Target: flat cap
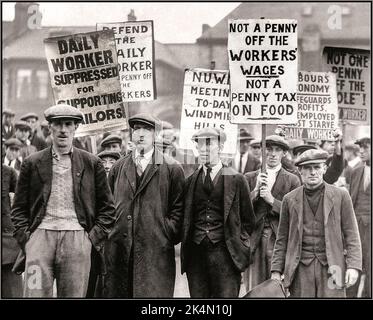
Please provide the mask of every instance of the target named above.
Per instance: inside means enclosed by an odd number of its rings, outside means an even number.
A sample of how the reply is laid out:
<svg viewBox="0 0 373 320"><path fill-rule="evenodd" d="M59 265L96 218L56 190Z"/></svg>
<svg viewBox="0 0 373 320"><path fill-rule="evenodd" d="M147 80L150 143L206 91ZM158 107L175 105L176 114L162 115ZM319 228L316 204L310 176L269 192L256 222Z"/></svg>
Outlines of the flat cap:
<svg viewBox="0 0 373 320"><path fill-rule="evenodd" d="M309 150L314 149L318 149L314 146L306 144L302 144L302 145L297 146L293 148L293 153L294 155L301 154L306 151Z"/></svg>
<svg viewBox="0 0 373 320"><path fill-rule="evenodd" d="M122 140L120 136L112 134L109 135L101 141L101 147L103 147L109 145L113 143L117 143L122 144Z"/></svg>
<svg viewBox="0 0 373 320"><path fill-rule="evenodd" d="M250 133L245 129L241 128L239 134L238 140L241 141L250 141L254 139Z"/></svg>
<svg viewBox="0 0 373 320"><path fill-rule="evenodd" d="M277 135L271 135L267 137L266 138L266 145L274 145L278 146L284 150L286 151L289 150L289 145L287 141L281 136Z"/></svg>
<svg viewBox="0 0 373 320"><path fill-rule="evenodd" d="M31 133L32 129L31 127L26 121L20 120L18 121L16 121L14 125L15 129L25 130L29 130Z"/></svg>
<svg viewBox="0 0 373 320"><path fill-rule="evenodd" d="M81 122L83 119L83 114L81 111L74 107L67 104L58 104L53 106L52 106L45 110L44 113L45 119L48 121L56 120L61 119L70 119Z"/></svg>
<svg viewBox="0 0 373 320"><path fill-rule="evenodd" d="M161 120L163 121L161 121L161 126L163 130L173 129L174 127L170 122L166 121Z"/></svg>
<svg viewBox="0 0 373 320"><path fill-rule="evenodd" d="M206 139L219 138L220 140L220 142L224 143L226 140L226 135L224 131L218 128L207 127L202 129L201 129L192 136L192 140L197 141L199 140L197 139Z"/></svg>
<svg viewBox="0 0 373 320"><path fill-rule="evenodd" d="M114 160L119 160L121 156L119 152L113 151L104 151L100 152L97 156L101 159L102 159L106 157L110 157L116 159Z"/></svg>
<svg viewBox="0 0 373 320"><path fill-rule="evenodd" d="M369 137L366 137L359 139L355 141L355 145L356 144L360 146L364 146L369 144L370 146L371 142L371 138Z"/></svg>
<svg viewBox="0 0 373 320"><path fill-rule="evenodd" d="M33 112L30 112L26 114L21 116L20 119L26 121L27 121L27 119L31 118L35 118L37 121L39 118L37 114Z"/></svg>
<svg viewBox="0 0 373 320"><path fill-rule="evenodd" d="M6 115L14 116L15 114L12 110L8 109L4 109L2 112L2 114L8 114Z"/></svg>
<svg viewBox="0 0 373 320"><path fill-rule="evenodd" d="M11 138L7 140L4 143L6 147L15 147L19 149L23 147L23 145L21 141L16 138Z"/></svg>
<svg viewBox="0 0 373 320"><path fill-rule="evenodd" d="M145 124L150 126L154 128L158 125L160 125L160 121L156 118L150 114L144 113L139 113L129 118L129 124L131 128L134 128L134 125L137 124Z"/></svg>
<svg viewBox="0 0 373 320"><path fill-rule="evenodd" d="M300 166L308 164L325 163L329 156L329 155L326 151L315 149L311 149L304 152L296 159L294 163L296 166Z"/></svg>
<svg viewBox="0 0 373 320"><path fill-rule="evenodd" d="M249 145L252 147L261 147L261 140L257 139L255 139L251 141Z"/></svg>

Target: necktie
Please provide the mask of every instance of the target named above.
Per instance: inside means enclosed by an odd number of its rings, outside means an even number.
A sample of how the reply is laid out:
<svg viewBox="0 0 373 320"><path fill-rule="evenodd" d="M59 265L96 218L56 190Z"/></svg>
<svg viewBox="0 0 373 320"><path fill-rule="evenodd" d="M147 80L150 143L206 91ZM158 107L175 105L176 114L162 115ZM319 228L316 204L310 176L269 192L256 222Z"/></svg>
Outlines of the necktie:
<svg viewBox="0 0 373 320"><path fill-rule="evenodd" d="M135 160L137 174L141 177L141 176L143 173L143 169L141 165L141 160L145 158L144 157L142 154L139 154L136 158L136 162Z"/></svg>
<svg viewBox="0 0 373 320"><path fill-rule="evenodd" d="M240 156L239 167L239 172L242 173L242 161L243 155L241 152Z"/></svg>
<svg viewBox="0 0 373 320"><path fill-rule="evenodd" d="M210 173L211 173L212 169L211 167L207 167L207 171L206 176L205 178L203 187L205 191L208 195L210 195L213 189L213 184Z"/></svg>

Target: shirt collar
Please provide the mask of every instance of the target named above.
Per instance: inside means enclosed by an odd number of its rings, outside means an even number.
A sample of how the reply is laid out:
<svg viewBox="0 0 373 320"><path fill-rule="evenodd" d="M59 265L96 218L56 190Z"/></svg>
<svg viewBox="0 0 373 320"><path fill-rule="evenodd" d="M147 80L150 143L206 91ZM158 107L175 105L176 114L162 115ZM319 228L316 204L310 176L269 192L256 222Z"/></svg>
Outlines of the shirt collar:
<svg viewBox="0 0 373 320"><path fill-rule="evenodd" d="M358 164L361 159L359 158L361 157L357 157L354 159L349 161L348 164L349 166L353 168L354 167Z"/></svg>
<svg viewBox="0 0 373 320"><path fill-rule="evenodd" d="M221 161L220 159L219 161L216 165L212 166L211 167L212 171L211 169L211 174L214 174L218 172L223 166L222 162ZM202 165L202 167L204 171L205 175L207 172L207 167L204 165Z"/></svg>
<svg viewBox="0 0 373 320"><path fill-rule="evenodd" d="M154 146L152 149L147 152L143 154L143 158L146 160L150 160L152 156L154 151ZM135 158L139 157L140 155L140 154L136 148L135 153Z"/></svg>
<svg viewBox="0 0 373 320"><path fill-rule="evenodd" d="M52 157L57 160L60 160L61 156L70 155L70 157L73 152L73 147L71 147L71 148L68 152L62 153L58 152L58 150L55 150L52 145Z"/></svg>
<svg viewBox="0 0 373 320"><path fill-rule="evenodd" d="M279 165L273 168L269 168L267 165L267 171L274 172L272 173L277 173L282 168L282 164L280 163Z"/></svg>

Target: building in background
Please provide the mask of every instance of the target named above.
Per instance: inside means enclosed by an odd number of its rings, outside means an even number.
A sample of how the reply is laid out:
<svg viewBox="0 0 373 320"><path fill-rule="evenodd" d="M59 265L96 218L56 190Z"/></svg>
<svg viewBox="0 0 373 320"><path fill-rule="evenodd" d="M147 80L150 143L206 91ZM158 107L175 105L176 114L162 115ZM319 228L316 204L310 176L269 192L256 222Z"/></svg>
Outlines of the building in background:
<svg viewBox="0 0 373 320"><path fill-rule="evenodd" d="M370 49L370 3L349 3L345 2L335 3L306 3L256 2L254 3L242 3L212 28L205 24L202 27L202 34L195 43L181 44L165 44L155 41L155 58L157 97L156 101L130 103L129 113L150 112L171 123L176 127L179 127L182 100L184 69L189 68L210 68L212 60L216 69L228 69L227 42L228 32L227 27L229 19L271 18L294 19L298 20L299 58L299 70L321 71L321 53L324 46L335 46ZM41 27L33 29L27 28L28 14L28 7L36 4L31 2L20 2L15 4L15 19L11 22L3 22L3 108L11 108L16 114L16 119L26 111L33 111L42 116L43 110L54 102L44 50L43 39L49 37L84 32L95 31L95 26L79 27ZM347 126L345 135L352 139L369 134L371 126ZM246 126L251 133L261 132L254 126ZM137 19L132 11L123 21ZM268 130L273 131L275 127L271 125Z"/></svg>

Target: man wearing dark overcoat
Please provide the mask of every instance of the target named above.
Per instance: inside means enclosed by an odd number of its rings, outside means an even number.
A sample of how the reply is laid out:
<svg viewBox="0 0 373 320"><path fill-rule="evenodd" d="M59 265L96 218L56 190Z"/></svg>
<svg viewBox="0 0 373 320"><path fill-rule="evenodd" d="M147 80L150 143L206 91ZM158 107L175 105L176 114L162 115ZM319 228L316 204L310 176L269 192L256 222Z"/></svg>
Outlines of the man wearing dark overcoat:
<svg viewBox="0 0 373 320"><path fill-rule="evenodd" d="M346 190L330 185L323 181L323 176L326 170L325 163L328 157L328 153L320 150L307 150L295 162L299 169L304 184L291 192L284 197L281 210L279 226L271 265L272 278L281 281L282 275L284 280L284 286L289 289L290 297L327 298L342 298L346 296L346 287L350 287L356 282L362 266L362 257L359 233L357 223L350 196Z"/></svg>
<svg viewBox="0 0 373 320"><path fill-rule="evenodd" d="M227 135L221 130L214 128L203 128L192 137L197 144L197 148L201 165L187 180L185 191L185 203L183 229L182 233L181 262L182 273L186 272L188 280L190 294L192 298L219 298L223 297L232 298L238 298L241 280L241 273L248 267L250 256L250 241L249 237L254 227L255 217L249 194L249 189L246 181L243 176L232 168L223 165L220 156Z"/></svg>
<svg viewBox="0 0 373 320"><path fill-rule="evenodd" d="M271 265L271 261L279 220L279 216L283 197L289 192L300 186L300 181L297 176L289 172L282 167L282 161L289 149L288 142L282 137L277 135L266 136L266 168L265 172L257 171L245 174L251 191L251 196L256 216L256 225L252 235L252 263L245 273L245 282L246 288L248 291L271 277L270 269Z"/></svg>
<svg viewBox="0 0 373 320"><path fill-rule="evenodd" d="M44 114L49 123L53 138L52 146L31 155L23 161L17 186L11 216L15 228L14 235L25 254L25 274L24 297L30 297L49 298L53 297L53 284L56 279L58 297L85 297L87 290L90 271L102 252L104 242L115 221L115 210L112 196L108 185L104 168L99 158L87 152L73 147L72 143L75 132L83 118L83 114L76 108L63 104L58 104L47 109Z"/></svg>
<svg viewBox="0 0 373 320"><path fill-rule="evenodd" d="M136 149L116 162L109 173L109 183L114 197L118 218L105 248L105 254L107 265L107 273L105 280L104 297L137 298L168 298L173 297L176 273L175 254L175 244L180 243L180 234L182 219L184 176L182 168L177 162L154 147L156 128L159 124L159 120L149 114L140 114L132 116L129 120L129 124L132 129L132 141L136 144Z"/></svg>
<svg viewBox="0 0 373 320"><path fill-rule="evenodd" d="M371 138L362 138L355 142L360 148L360 157L363 164L354 169L351 174L350 192L359 228L362 246L363 262L363 273L365 280L363 281L360 280L348 293L355 297L358 295L358 286L361 282L363 286L363 290L359 296L366 297L371 297L371 240L371 218L372 220L371 203L371 142Z"/></svg>

